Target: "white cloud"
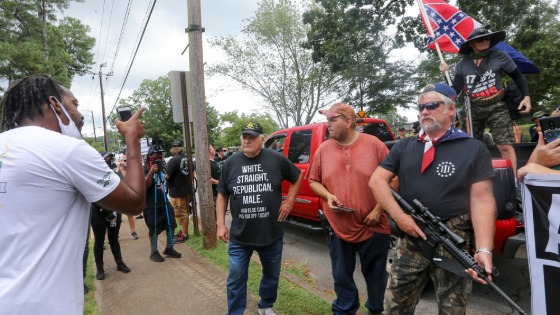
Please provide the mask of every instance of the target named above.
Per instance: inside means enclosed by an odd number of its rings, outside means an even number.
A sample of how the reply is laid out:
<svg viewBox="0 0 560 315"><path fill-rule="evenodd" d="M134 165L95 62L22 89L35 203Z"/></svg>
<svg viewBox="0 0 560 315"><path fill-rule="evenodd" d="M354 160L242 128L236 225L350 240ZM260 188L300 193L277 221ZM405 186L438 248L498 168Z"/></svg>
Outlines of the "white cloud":
<svg viewBox="0 0 560 315"><path fill-rule="evenodd" d="M92 71L98 74L100 63L106 63L107 67L102 68L103 75L108 73L114 62L113 76L103 78L106 115L113 108L142 27L142 23L152 1L142 0L133 1L125 31L120 46L117 59L113 61L128 1L109 1L87 0L83 3L74 2L64 15L79 19L91 28L90 36L95 37L97 42L93 50L95 62ZM188 50L181 55L188 43L188 34L184 31L188 25L187 0L160 0L156 4L135 60L120 96L121 99L129 96L146 79L154 80L173 70L189 70ZM206 29L202 39L218 36L240 35L245 20L253 16L258 4L255 0L201 0L202 26ZM206 100L221 113L234 110L249 114L258 109L258 99L248 92L243 90L225 78L211 78L205 77ZM94 111L96 127L101 126L101 102L99 80L97 74L92 80L92 74L74 78L71 88L80 101L83 113L89 123L84 126L84 134L93 134L90 111ZM212 63L220 57L219 52L214 51L205 42L203 54L205 62ZM100 33L102 22L103 3L105 3L103 26Z"/></svg>

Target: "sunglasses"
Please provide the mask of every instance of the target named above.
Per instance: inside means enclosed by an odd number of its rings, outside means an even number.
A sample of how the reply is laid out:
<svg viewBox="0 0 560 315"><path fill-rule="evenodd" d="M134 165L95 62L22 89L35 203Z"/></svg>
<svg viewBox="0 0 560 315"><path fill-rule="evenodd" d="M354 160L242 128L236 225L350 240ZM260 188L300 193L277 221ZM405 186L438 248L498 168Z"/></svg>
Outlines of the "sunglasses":
<svg viewBox="0 0 560 315"><path fill-rule="evenodd" d="M424 109L431 110L437 109L441 104L444 104L444 102L440 101L433 101L435 102L430 102L422 104L418 104L418 106L417 107L419 112L422 112Z"/></svg>
<svg viewBox="0 0 560 315"><path fill-rule="evenodd" d="M479 38L475 39L475 42L482 43L480 42L490 41L490 38L488 37L482 37L484 38Z"/></svg>

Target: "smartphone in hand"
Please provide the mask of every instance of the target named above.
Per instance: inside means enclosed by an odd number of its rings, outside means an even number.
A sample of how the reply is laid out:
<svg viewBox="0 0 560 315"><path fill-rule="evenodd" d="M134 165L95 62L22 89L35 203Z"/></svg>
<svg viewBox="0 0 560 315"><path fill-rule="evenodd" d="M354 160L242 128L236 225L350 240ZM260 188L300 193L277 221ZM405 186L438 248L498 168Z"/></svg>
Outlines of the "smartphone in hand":
<svg viewBox="0 0 560 315"><path fill-rule="evenodd" d="M539 119L539 121L545 142L545 143L549 143L555 140L560 137L560 116L557 116L553 117L544 117Z"/></svg>
<svg viewBox="0 0 560 315"><path fill-rule="evenodd" d="M117 109L116 109L119 116L119 119L124 122L131 118L132 114L131 109L129 106L120 106L122 107L117 107Z"/></svg>
<svg viewBox="0 0 560 315"><path fill-rule="evenodd" d="M354 209L345 207L343 206L335 206L330 208L332 208L332 209L341 211L350 212L354 212Z"/></svg>

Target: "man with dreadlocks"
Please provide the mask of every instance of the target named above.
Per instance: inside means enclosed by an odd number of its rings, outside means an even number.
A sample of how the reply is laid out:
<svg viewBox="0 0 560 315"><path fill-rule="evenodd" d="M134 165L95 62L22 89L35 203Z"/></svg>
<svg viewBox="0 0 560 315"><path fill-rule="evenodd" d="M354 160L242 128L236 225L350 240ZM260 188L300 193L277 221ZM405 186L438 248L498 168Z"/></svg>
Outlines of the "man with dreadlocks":
<svg viewBox="0 0 560 315"><path fill-rule="evenodd" d="M78 101L71 91L46 75L34 75L15 82L3 96L0 141L0 205L2 216L0 223L0 284L0 304L3 312L23 314L83 314L82 256L86 238L90 203L95 202L104 208L118 211L127 214L138 214L143 207L145 198L145 185L141 163L139 139L144 135L144 128L139 118L144 109L139 110L127 122L115 121L116 127L124 137L127 145L128 169L126 178L122 181L107 165L101 156L81 138L80 129L84 120L78 109Z"/></svg>

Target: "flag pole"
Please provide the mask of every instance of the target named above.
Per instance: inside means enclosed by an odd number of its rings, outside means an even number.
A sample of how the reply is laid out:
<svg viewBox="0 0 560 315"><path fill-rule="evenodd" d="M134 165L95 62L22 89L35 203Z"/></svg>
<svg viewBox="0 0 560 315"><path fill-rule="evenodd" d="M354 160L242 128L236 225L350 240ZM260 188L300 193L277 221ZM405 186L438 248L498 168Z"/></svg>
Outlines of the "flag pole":
<svg viewBox="0 0 560 315"><path fill-rule="evenodd" d="M431 24L431 21L428 16L423 4L423 0L417 0L420 10L422 17L424 20L429 34L432 38L434 42L436 50L440 59L440 62L444 63L445 61L441 52L437 39L434 34L434 31ZM470 98L467 94L465 97L465 104L464 104L467 114L467 120L468 118L467 127L467 131L472 137L472 122L471 109ZM444 73L449 86L452 86L452 82L447 68Z"/></svg>
<svg viewBox="0 0 560 315"><path fill-rule="evenodd" d="M428 29L429 34L432 38L434 42L440 61L440 62L444 63L445 61L442 54L436 38L434 34L434 31L432 27L431 22L428 16L424 6L422 2L422 0L417 0L422 16ZM444 72L446 78L448 83L448 85L452 86L452 83L449 73L450 72L446 69Z"/></svg>

